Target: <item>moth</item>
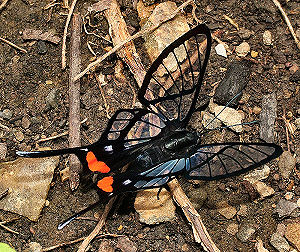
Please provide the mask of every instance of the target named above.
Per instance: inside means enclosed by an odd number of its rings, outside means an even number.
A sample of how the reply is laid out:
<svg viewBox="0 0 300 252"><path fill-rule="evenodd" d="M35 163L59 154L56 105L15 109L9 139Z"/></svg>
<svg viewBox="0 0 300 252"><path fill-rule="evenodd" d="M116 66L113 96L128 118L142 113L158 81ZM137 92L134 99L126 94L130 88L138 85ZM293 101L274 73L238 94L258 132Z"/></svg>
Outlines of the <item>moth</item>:
<svg viewBox="0 0 300 252"><path fill-rule="evenodd" d="M96 185L101 196L110 197L121 193L165 186L169 181L181 175L188 179L207 180L216 180L241 174L258 167L278 157L282 152L282 148L274 143L250 143L236 142L204 144L203 141L207 128L199 132L186 129L195 110L203 110L203 107L196 107L201 97L202 84L211 49L212 41L210 31L206 25L202 24L192 29L167 46L152 64L146 74L138 96L140 102L144 108L124 109L119 110L111 117L106 128L98 141L91 145L81 147L47 151L17 152L18 156L29 157L46 157L55 155L74 154L80 159L85 171L98 174ZM126 172L119 172L124 165L128 165Z"/></svg>

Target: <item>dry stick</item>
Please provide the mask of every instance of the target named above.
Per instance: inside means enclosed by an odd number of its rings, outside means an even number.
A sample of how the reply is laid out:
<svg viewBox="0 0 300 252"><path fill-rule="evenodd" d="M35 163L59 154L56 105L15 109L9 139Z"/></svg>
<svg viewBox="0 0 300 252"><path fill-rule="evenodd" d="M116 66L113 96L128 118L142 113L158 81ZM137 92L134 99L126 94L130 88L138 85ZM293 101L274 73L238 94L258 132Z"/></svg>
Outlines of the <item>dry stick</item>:
<svg viewBox="0 0 300 252"><path fill-rule="evenodd" d="M68 28L71 18L72 15L76 4L77 0L73 0L73 1L70 8L66 22L63 35L62 48L62 69L65 69L66 65L66 41Z"/></svg>
<svg viewBox="0 0 300 252"><path fill-rule="evenodd" d="M73 244L81 241L85 239L86 239L86 237L82 237L68 242L64 242L47 248L42 249L42 251L49 251L65 246ZM98 235L98 236L94 238L100 238L108 236L113 237L120 237L125 235L121 235L111 234L109 233L107 234Z"/></svg>
<svg viewBox="0 0 300 252"><path fill-rule="evenodd" d="M4 42L5 43L6 43L11 46L23 52L23 53L27 53L27 51L26 50L22 48L7 40L1 37L0 36L0 40Z"/></svg>
<svg viewBox="0 0 300 252"><path fill-rule="evenodd" d="M38 143L47 141L52 140L65 136L69 134L69 131L66 131L62 133L51 137L39 139L37 142ZM82 124L87 121L87 118L86 118L79 123Z"/></svg>
<svg viewBox="0 0 300 252"><path fill-rule="evenodd" d="M0 193L0 200L8 195L8 193L9 189L8 189L4 190L4 191Z"/></svg>
<svg viewBox="0 0 300 252"><path fill-rule="evenodd" d="M110 27L109 32L114 45L117 45L131 38L127 26L123 17L119 6L116 0L109 0L109 8L103 11ZM127 65L134 76L137 82L138 86L141 86L144 78L145 69L139 56L136 51L133 41L129 41L131 42L126 43L122 49L116 53Z"/></svg>
<svg viewBox="0 0 300 252"><path fill-rule="evenodd" d="M213 251L215 252L220 251L213 242L208 233L202 221L200 216L197 211L196 211L187 197L183 191L180 185L176 179L174 179L168 183L169 188L170 186L171 193L173 196L173 198L177 204L181 207L186 217L191 224L196 242L201 243L207 250L211 252Z"/></svg>
<svg viewBox="0 0 300 252"><path fill-rule="evenodd" d="M84 70L74 78L77 80L82 77L87 73L89 72L89 70L100 63L109 56L117 51L121 48L126 44L131 41L144 35L153 31L159 27L160 25L173 18L177 15L177 13L185 7L193 2L193 0L188 0L180 6L171 14L166 17L166 19L159 23L148 28L149 29L142 30L138 32L124 41L117 45L112 49L108 52L99 58L95 61L89 64L85 70Z"/></svg>
<svg viewBox="0 0 300 252"><path fill-rule="evenodd" d="M6 230L12 233L16 234L20 234L20 233L11 229L7 227L1 223L0 222L0 226Z"/></svg>
<svg viewBox="0 0 300 252"><path fill-rule="evenodd" d="M8 1L9 0L5 0L1 3L0 7L0 11L4 8Z"/></svg>
<svg viewBox="0 0 300 252"><path fill-rule="evenodd" d="M72 20L72 26L70 54L70 62L69 85L69 148L81 146L80 137L80 80L73 81L74 77L80 72L81 68L80 46L81 40L81 32L82 22L80 14L74 14ZM76 189L79 185L79 174L81 170L81 165L76 155L72 154L69 156L70 178L69 184L72 191Z"/></svg>
<svg viewBox="0 0 300 252"><path fill-rule="evenodd" d="M291 24L289 19L278 0L272 0L275 5L277 6L283 17L293 37L295 41L298 48L299 50L300 48L300 42L297 37Z"/></svg>
<svg viewBox="0 0 300 252"><path fill-rule="evenodd" d="M85 238L83 242L80 246L78 250L78 252L84 252L89 244L98 234L101 230L105 223L107 217L116 199L116 196L112 197L114 198L111 198L105 207L100 220L94 229L89 235L89 236Z"/></svg>

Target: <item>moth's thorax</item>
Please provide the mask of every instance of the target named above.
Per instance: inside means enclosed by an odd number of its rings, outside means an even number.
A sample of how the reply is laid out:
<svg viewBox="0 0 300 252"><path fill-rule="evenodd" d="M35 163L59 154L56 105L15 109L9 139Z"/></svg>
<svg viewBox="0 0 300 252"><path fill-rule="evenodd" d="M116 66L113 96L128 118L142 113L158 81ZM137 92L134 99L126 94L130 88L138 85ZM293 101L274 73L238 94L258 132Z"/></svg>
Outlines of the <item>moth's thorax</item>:
<svg viewBox="0 0 300 252"><path fill-rule="evenodd" d="M164 146L164 147L167 151L174 152L180 152L185 149L189 149L189 147L191 147L197 144L199 140L199 138L196 132L182 131L175 131L169 138L165 139Z"/></svg>
<svg viewBox="0 0 300 252"><path fill-rule="evenodd" d="M166 136L160 139L153 141L152 145L143 151L135 160L131 165L137 167L142 170L148 168L176 157L177 158L186 156L186 153L195 148L199 140L196 132L182 131L172 131Z"/></svg>

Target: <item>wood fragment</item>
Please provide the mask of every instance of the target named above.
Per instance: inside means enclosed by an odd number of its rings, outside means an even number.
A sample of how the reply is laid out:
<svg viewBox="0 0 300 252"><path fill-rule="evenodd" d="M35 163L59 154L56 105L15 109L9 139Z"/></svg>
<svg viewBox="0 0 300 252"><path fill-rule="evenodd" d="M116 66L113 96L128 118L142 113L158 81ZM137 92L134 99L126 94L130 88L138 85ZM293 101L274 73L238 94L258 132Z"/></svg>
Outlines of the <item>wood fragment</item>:
<svg viewBox="0 0 300 252"><path fill-rule="evenodd" d="M108 1L104 1L100 2L108 4L107 9L103 10L109 25L109 32L114 45L115 46L120 44L124 41L128 41L131 37L127 28L127 26L121 12L118 2L115 0ZM145 69L139 56L136 51L133 41L131 40L123 46L122 50L117 51L117 55L126 63L129 68L130 72L134 75L136 81L139 87L141 87L144 77L145 73Z"/></svg>
<svg viewBox="0 0 300 252"><path fill-rule="evenodd" d="M223 15L224 18L228 21L229 21L229 23L233 25L237 30L239 30L239 26L238 25L233 19L226 15Z"/></svg>
<svg viewBox="0 0 300 252"><path fill-rule="evenodd" d="M296 35L288 17L282 7L279 1L277 0L272 0L276 7L278 8L282 15L292 35L292 36L294 39L298 48L299 50L300 48L300 42Z"/></svg>
<svg viewBox="0 0 300 252"><path fill-rule="evenodd" d="M9 0L5 0L1 3L0 7L0 11L3 9Z"/></svg>
<svg viewBox="0 0 300 252"><path fill-rule="evenodd" d="M22 38L25 40L39 40L48 41L52 43L57 44L60 42L60 38L57 36L56 36L51 32L43 32L42 30L38 30L34 29L25 28L22 33Z"/></svg>
<svg viewBox="0 0 300 252"><path fill-rule="evenodd" d="M72 26L70 54L70 62L69 85L69 148L81 146L80 135L80 80L76 81L73 81L74 77L80 72L81 68L81 55L80 57L81 32L82 22L80 14L74 14L72 20ZM69 158L70 176L70 187L72 191L79 187L79 174L81 171L81 166L80 162L75 154L70 154Z"/></svg>
<svg viewBox="0 0 300 252"><path fill-rule="evenodd" d="M78 250L78 252L84 252L89 244L98 234L101 230L105 223L107 217L116 199L116 195L115 197L111 198L107 204L98 223L94 229L89 235L89 236L85 238L83 242L80 246Z"/></svg>
<svg viewBox="0 0 300 252"><path fill-rule="evenodd" d="M73 0L73 1L69 10L65 26L63 35L62 48L62 69L65 69L66 65L66 42L68 27L71 20L72 15L75 8L75 7L77 0ZM74 81L76 81L75 79Z"/></svg>
<svg viewBox="0 0 300 252"><path fill-rule="evenodd" d="M196 211L191 203L183 191L180 185L177 180L178 179L174 179L168 183L169 188L170 186L171 193L173 196L174 201L180 206L184 213L187 219L190 223L192 226L192 228L196 242L200 243L210 252L216 252L220 251L214 243L210 236L209 235L201 219L201 217L197 211Z"/></svg>
<svg viewBox="0 0 300 252"><path fill-rule="evenodd" d="M185 2L174 11L174 12L169 15L161 22L148 28L149 29L142 30L138 32L121 43L117 45L111 50L97 59L97 60L91 63L79 74L75 77L75 81L82 77L89 72L92 68L100 63L109 56L122 48L125 44L155 30L156 29L162 24L175 17L179 11L180 11L185 7L193 2L193 0L189 0Z"/></svg>
<svg viewBox="0 0 300 252"><path fill-rule="evenodd" d="M27 53L27 50L24 49L9 41L1 37L0 36L0 41L1 41L8 44L9 45L19 50L24 53Z"/></svg>

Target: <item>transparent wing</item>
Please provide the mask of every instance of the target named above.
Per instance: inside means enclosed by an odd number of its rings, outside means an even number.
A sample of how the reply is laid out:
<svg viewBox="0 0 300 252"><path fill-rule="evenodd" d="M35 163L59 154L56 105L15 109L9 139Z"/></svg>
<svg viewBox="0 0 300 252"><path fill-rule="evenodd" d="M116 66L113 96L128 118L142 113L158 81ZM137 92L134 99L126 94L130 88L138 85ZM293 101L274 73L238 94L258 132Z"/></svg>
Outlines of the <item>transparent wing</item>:
<svg viewBox="0 0 300 252"><path fill-rule="evenodd" d="M214 180L241 174L264 164L279 156L282 152L281 146L269 143L225 143L223 144L213 144L201 146L194 154L187 158L186 173L186 177L191 179Z"/></svg>
<svg viewBox="0 0 300 252"><path fill-rule="evenodd" d="M195 107L208 59L211 47L211 37L209 29L204 25L199 25L182 36L165 48L151 66L146 75L143 84L139 93L139 101L153 111L159 112L168 122L173 121L171 126L178 127L185 127L188 122Z"/></svg>
<svg viewBox="0 0 300 252"><path fill-rule="evenodd" d="M164 119L160 115L145 109L123 109L116 112L110 120L105 130L96 144L98 143L102 145L105 143L113 149L118 150L122 150L131 147L138 144L147 142L156 137L160 134L162 130L166 125Z"/></svg>

